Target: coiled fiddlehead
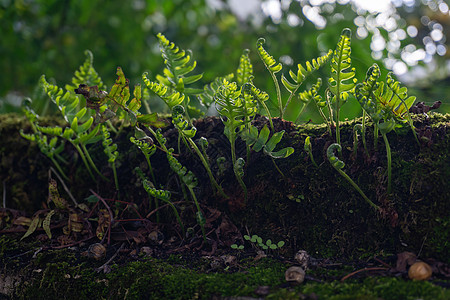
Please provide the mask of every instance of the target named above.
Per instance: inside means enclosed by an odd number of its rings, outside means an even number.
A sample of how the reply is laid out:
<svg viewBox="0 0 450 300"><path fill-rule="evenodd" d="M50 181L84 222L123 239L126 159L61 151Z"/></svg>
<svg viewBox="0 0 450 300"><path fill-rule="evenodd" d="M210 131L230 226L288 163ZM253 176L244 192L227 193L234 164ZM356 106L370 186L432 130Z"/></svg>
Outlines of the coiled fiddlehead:
<svg viewBox="0 0 450 300"><path fill-rule="evenodd" d="M369 199L359 187L342 169L344 168L345 164L345 163L336 156L334 151L336 150L340 153L342 149L340 145L336 143L334 143L329 146L327 150L327 156L329 161L334 168L353 186L360 194L368 204L378 211L381 209Z"/></svg>

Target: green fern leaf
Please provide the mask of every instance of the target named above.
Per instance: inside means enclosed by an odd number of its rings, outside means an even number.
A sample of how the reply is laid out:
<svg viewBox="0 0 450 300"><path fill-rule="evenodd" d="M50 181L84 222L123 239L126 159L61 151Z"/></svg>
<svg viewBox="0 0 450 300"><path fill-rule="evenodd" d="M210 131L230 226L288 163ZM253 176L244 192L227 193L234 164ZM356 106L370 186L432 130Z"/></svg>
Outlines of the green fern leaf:
<svg viewBox="0 0 450 300"><path fill-rule="evenodd" d="M63 89L62 89L55 85L48 83L45 78L45 75L42 75L40 79L40 84L53 102L56 104L64 118L70 125L76 116L79 110L78 111L79 98L73 93L68 91L64 93Z"/></svg>
<svg viewBox="0 0 450 300"><path fill-rule="evenodd" d="M329 79L330 89L333 94L338 96L342 100L340 101L344 101L348 98L348 93L352 91L355 85L356 79L354 79L355 74L355 70L351 66L351 57L350 59L351 51L350 45L351 41L351 30L347 28L343 30L336 48L331 59L331 78Z"/></svg>
<svg viewBox="0 0 450 300"><path fill-rule="evenodd" d="M305 63L306 68L299 64L298 65L298 69L297 74L289 70L289 74L293 83L292 83L282 75L281 80L286 89L291 93L295 93L298 88L309 75L320 68L327 63L333 52L331 50L326 54L324 55L312 60Z"/></svg>
<svg viewBox="0 0 450 300"><path fill-rule="evenodd" d="M260 57L266 67L270 72L275 73L276 73L282 70L282 65L281 63L277 63L275 59L263 48L263 44L265 43L265 39L263 38L259 38L257 42L257 50Z"/></svg>
<svg viewBox="0 0 450 300"><path fill-rule="evenodd" d="M240 62L238 68L236 72L237 76L236 77L237 83L240 87L246 83L250 83L252 81L253 77L253 67L250 60L249 55L250 50L247 49L246 48L240 58Z"/></svg>
<svg viewBox="0 0 450 300"><path fill-rule="evenodd" d="M150 90L161 98L169 107L171 110L174 106L182 104L185 98L185 95L179 92L172 92L170 88L167 86L160 83L155 82L151 81L148 77L148 73L144 73L142 77L143 80L146 85Z"/></svg>
<svg viewBox="0 0 450 300"><path fill-rule="evenodd" d="M192 172L187 170L186 167L182 166L177 159L173 156L172 151L173 153L173 149L168 149L170 150L166 153L169 164L172 170L179 176L182 181L188 188L192 189L196 187L198 182L196 177Z"/></svg>
<svg viewBox="0 0 450 300"><path fill-rule="evenodd" d="M232 73L222 77L216 77L213 82L204 86L203 93L202 93L198 96L200 103L208 109L214 102L214 96L217 91L222 84L224 79L227 81L231 81L234 77L234 73Z"/></svg>
<svg viewBox="0 0 450 300"><path fill-rule="evenodd" d="M96 86L100 89L104 89L106 88L103 83L102 80L93 66L93 55L91 51L87 50L85 51L86 59L85 61L75 73L72 79L72 85L66 85L66 90L73 92L81 84L85 84L89 86Z"/></svg>
<svg viewBox="0 0 450 300"><path fill-rule="evenodd" d="M298 97L302 102L307 103L314 99L316 103L320 103L319 107L323 107L327 104L323 103L322 98L319 94L318 96L318 91L320 88L322 84L322 79L318 78L315 84L313 84L311 88L300 93L299 93Z"/></svg>
<svg viewBox="0 0 450 300"><path fill-rule="evenodd" d="M191 61L191 52L182 50L173 43L168 40L165 36L160 33L157 36L159 42L162 55L166 68L163 72L165 76L158 76L157 80L166 85L180 92L188 94L197 91L201 94L202 90L189 90L187 92L184 86L196 82L202 78L202 74L187 76L186 75L194 70L196 66L196 61Z"/></svg>

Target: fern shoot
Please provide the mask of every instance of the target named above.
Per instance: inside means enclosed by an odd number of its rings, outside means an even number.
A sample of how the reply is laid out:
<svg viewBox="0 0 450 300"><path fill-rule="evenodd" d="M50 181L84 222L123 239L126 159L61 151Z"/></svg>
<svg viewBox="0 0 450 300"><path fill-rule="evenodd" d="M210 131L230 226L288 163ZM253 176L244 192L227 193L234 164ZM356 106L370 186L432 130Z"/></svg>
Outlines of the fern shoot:
<svg viewBox="0 0 450 300"><path fill-rule="evenodd" d="M257 51L266 68L269 72L275 85L276 91L280 118L283 118L283 105L281 96L281 92L278 81L275 74L282 70L282 63L277 63L275 59L263 48L263 44L265 43L265 39L260 37L257 41Z"/></svg>
<svg viewBox="0 0 450 300"><path fill-rule="evenodd" d="M378 211L380 210L379 206L372 202L364 193L359 187L342 169L344 168L345 164L345 163L336 156L334 152L336 150L341 153L341 147L339 144L335 143L329 146L327 150L327 155L328 159L331 164L339 173L342 176L354 187L367 203L376 210Z"/></svg>
<svg viewBox="0 0 450 300"><path fill-rule="evenodd" d="M189 127L188 123L184 119L184 108L179 105L172 108L172 122L179 133L184 142L190 146L195 152L198 156L203 165L206 170L212 185L219 193L223 198L228 198L222 188L217 182L214 177L211 170L210 165L207 159L199 149L195 143L192 139L195 135L197 130L194 126Z"/></svg>
<svg viewBox="0 0 450 300"><path fill-rule="evenodd" d="M408 97L406 87L401 87L398 82L394 80L391 73L387 74L386 85L378 81L380 74L378 65L374 64L368 70L365 81L356 85L355 90L355 96L362 107L372 119L375 125L377 131L379 130L383 137L385 143L387 159L388 181L388 186L387 191L389 195L391 191L392 174L391 167L392 162L390 146L386 135L391 131L408 121L415 135L413 124L408 112L416 97ZM404 119L406 114L407 120Z"/></svg>
<svg viewBox="0 0 450 300"><path fill-rule="evenodd" d="M346 102L350 92L352 92L354 88L356 80L354 77L355 73L354 68L351 67L351 49L350 45L351 41L351 30L347 28L342 31L339 41L331 59L331 77L329 80L329 88L334 97L335 105L336 138L337 144L341 144L340 139L340 129L339 125L340 111L341 106Z"/></svg>
<svg viewBox="0 0 450 300"><path fill-rule="evenodd" d="M216 107L220 115L225 126L224 133L227 137L230 143L232 162L235 175L244 192L245 199L247 200L247 188L242 178L243 174L243 160L241 157L239 164L236 155L235 143L237 136L237 131L247 123L249 122L247 109L245 101L241 96L242 89L238 89L236 82L230 83L224 79L221 87L219 88L214 97L215 99Z"/></svg>

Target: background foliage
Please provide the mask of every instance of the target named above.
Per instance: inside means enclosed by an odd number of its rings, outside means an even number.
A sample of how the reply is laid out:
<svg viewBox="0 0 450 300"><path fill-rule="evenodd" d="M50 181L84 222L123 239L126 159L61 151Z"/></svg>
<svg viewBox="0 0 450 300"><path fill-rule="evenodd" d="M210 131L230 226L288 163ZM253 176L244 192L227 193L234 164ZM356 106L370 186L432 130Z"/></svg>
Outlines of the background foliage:
<svg viewBox="0 0 450 300"><path fill-rule="evenodd" d="M0 86L0 112L20 111L20 104L24 96L31 96L35 100L41 98L42 102L49 101L36 86L41 73L62 86L70 81L73 72L85 59L84 50L90 49L94 55L96 68L108 87L114 82L116 66L121 66L133 84L141 82L141 74L148 70L152 76L162 71L163 67L156 35L160 31L170 40L185 49L191 49L198 64L197 70L205 75L197 87L210 82L217 76L223 76L234 71L239 63L239 58L245 48L251 49L250 57L255 69L255 85L270 94L271 100L275 99L273 84L255 50L256 41L260 36L266 39L266 50L289 69L293 69L298 64L324 54L329 49L334 48L342 29L349 26L355 34L352 45L352 60L355 67L358 80L363 80L367 69L375 59L383 68L382 77L386 75L386 68L394 70L404 82L410 85L410 94L418 96L418 100L430 104L437 100L443 101L440 111L449 113L450 52L448 48L450 36L450 15L447 4L442 0L395 0L388 11L372 14L346 0L311 0L291 1L263 0L247 1L255 4L247 10L241 5L234 5L235 1L179 0L88 1L54 0L1 0L0 5L0 25L2 36L0 48L0 67L4 74ZM343 107L343 117L352 117L360 113L360 107L355 100ZM151 108L157 110L162 109L156 98ZM307 112L302 119L307 120L315 117ZM313 75L307 86L316 80ZM327 74L329 69L319 71Z"/></svg>

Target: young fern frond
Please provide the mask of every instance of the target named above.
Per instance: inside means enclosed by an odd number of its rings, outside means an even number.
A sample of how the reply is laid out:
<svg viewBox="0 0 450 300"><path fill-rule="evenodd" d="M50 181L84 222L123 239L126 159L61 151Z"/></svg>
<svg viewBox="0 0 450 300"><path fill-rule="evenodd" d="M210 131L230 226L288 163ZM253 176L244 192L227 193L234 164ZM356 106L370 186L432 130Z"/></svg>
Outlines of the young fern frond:
<svg viewBox="0 0 450 300"><path fill-rule="evenodd" d="M282 70L282 65L281 63L277 63L275 59L263 48L263 44L265 43L265 39L260 37L257 41L257 51L266 68L269 72L271 76L274 83L276 89L278 105L279 109L280 117L281 119L283 116L283 106L281 97L281 93L278 81L275 74Z"/></svg>
<svg viewBox="0 0 450 300"><path fill-rule="evenodd" d="M87 50L85 52L86 58L85 62L80 66L79 70L75 71L74 77L72 79L72 84L68 84L65 86L66 90L73 92L81 84L85 84L89 86L97 86L101 90L106 88L102 81L101 77L98 74L93 65L93 55L91 51Z"/></svg>
<svg viewBox="0 0 450 300"><path fill-rule="evenodd" d="M160 84L164 85L177 92L183 95L178 97L183 97L181 105L185 108L187 118L190 120L188 112L190 99L188 95L197 95L202 93L204 89L188 88L186 86L196 82L202 78L203 74L191 75L187 75L195 69L196 65L196 61L191 61L192 51L186 51L181 49L171 42L163 35L160 32L157 36L159 42L161 51L166 67L163 72L164 76L158 75L156 77ZM176 105L169 105L171 108Z"/></svg>
<svg viewBox="0 0 450 300"><path fill-rule="evenodd" d="M272 118L270 112L270 111L265 103L269 98L269 96L266 92L262 91L257 88L252 84L250 84L250 90L254 98L258 104L258 105L263 107L267 114L269 121L271 129L274 130L274 128Z"/></svg>
<svg viewBox="0 0 450 300"><path fill-rule="evenodd" d="M387 81L386 79L387 86L392 92L391 102L390 100L389 105L392 109L395 115L402 119L406 116L406 118L410 126L416 140L418 144L420 144L417 135L415 131L413 122L410 115L409 110L413 104L416 99L416 96L407 96L407 87L401 87L400 83L393 78L393 74L390 72L387 76Z"/></svg>
<svg viewBox="0 0 450 300"><path fill-rule="evenodd" d="M104 152L107 156L108 158L108 162L110 165L113 171L114 179L116 190L118 193L119 191L119 186L116 168L115 162L119 154L117 150L117 144L113 143L111 137L110 139L110 134L106 126L102 124L102 135L103 139L102 144L104 148Z"/></svg>
<svg viewBox="0 0 450 300"><path fill-rule="evenodd" d="M315 84L313 84L311 88L302 92L298 93L298 97L301 103L302 101L302 106L300 110L296 119L296 121L298 121L302 114L305 108L312 100L320 107L324 107L322 105L323 103L322 98L318 93L319 90L322 84L322 79L318 78ZM319 107L319 112L323 115L323 112ZM328 120L323 116L325 120L326 120L328 125Z"/></svg>
<svg viewBox="0 0 450 300"><path fill-rule="evenodd" d="M177 105L182 105L183 102L185 98L185 94L178 92L174 92L167 86L163 84L156 82L151 81L148 77L147 78L148 74L147 72L142 75L142 77L143 81L150 90L157 95L168 105L170 109Z"/></svg>
<svg viewBox="0 0 450 300"><path fill-rule="evenodd" d="M316 168L318 168L319 167L315 161L312 151L312 146L310 138L310 136L307 136L305 140L304 149L308 154L311 160L311 161Z"/></svg>
<svg viewBox="0 0 450 300"><path fill-rule="evenodd" d="M236 79L238 86L242 86L246 83L250 83L253 79L253 67L250 60L249 55L250 50L247 49L246 48L241 56L238 68L236 72Z"/></svg>
<svg viewBox="0 0 450 300"><path fill-rule="evenodd" d="M231 81L234 77L234 76L233 72L223 77L216 77L212 83L204 85L204 89L202 94L198 95L198 98L201 104L207 109L211 108L210 107L214 102L214 96L217 91L222 84L224 79L227 81Z"/></svg>
<svg viewBox="0 0 450 300"><path fill-rule="evenodd" d="M415 96L408 97L406 87L400 87L400 84L393 78L391 73L388 74L386 81L386 88L383 82L377 82L379 75L379 69L378 65L374 64L367 73L365 82L358 84L355 88L355 95L362 108L367 112L374 122L376 127L375 132L381 131L385 144L387 157L388 181L388 185L387 189L388 195L391 191L392 172L391 167L392 162L390 146L386 134L393 130L396 126L400 126L407 121L411 127L417 142L418 141L411 118L410 119L409 110L415 100ZM405 114L408 120L403 119Z"/></svg>
<svg viewBox="0 0 450 300"><path fill-rule="evenodd" d="M131 142L139 148L144 155L145 159L146 159L153 182L157 183L156 182L156 179L154 175L153 169L150 160L150 156L152 156L156 151L156 147L153 143L151 144L143 140L137 139L134 137L130 137L130 142Z"/></svg>
<svg viewBox="0 0 450 300"><path fill-rule="evenodd" d="M346 102L350 92L352 92L355 86L356 81L355 76L355 69L351 67L351 46L350 48L351 40L351 30L347 28L342 31L339 41L331 59L331 77L329 80L329 89L334 96L335 106L336 136L336 142L340 145L339 111L342 105Z"/></svg>
<svg viewBox="0 0 450 300"><path fill-rule="evenodd" d="M212 185L223 197L228 198L221 187L217 182L214 177L211 170L210 165L207 159L199 149L195 143L192 139L196 135L197 130L194 126L190 126L183 116L184 114L184 108L179 105L173 108L172 113L172 122L179 133L184 142L194 150L198 156L206 170Z"/></svg>
<svg viewBox="0 0 450 300"><path fill-rule="evenodd" d="M235 175L245 194L245 199L247 199L247 189L245 184L242 179L243 171L241 161L238 165L236 156L235 145L237 134L237 130L241 128L250 121L248 118L249 114L247 110L248 108L245 101L242 97L242 88L238 89L236 82L230 83L224 79L223 85L219 88L214 97L217 110L219 113L225 126L224 133L230 141L231 152L233 168Z"/></svg>
<svg viewBox="0 0 450 300"><path fill-rule="evenodd" d="M289 72L289 74L293 83L288 80L283 74L281 77L281 81L287 90L289 91L290 95L283 109L283 114L284 114L290 102L294 96L305 79L312 73L320 68L327 63L333 52L330 49L329 52L326 54L310 61L307 61L305 64L306 68L299 64L298 65L298 70L296 75L291 69Z"/></svg>
<svg viewBox="0 0 450 300"><path fill-rule="evenodd" d="M356 189L368 204L376 210L378 211L380 210L379 206L372 202L364 193L359 187L342 169L344 168L345 164L345 163L336 156L334 152L336 150L341 153L341 147L339 144L335 143L329 146L327 150L327 155L328 159L331 164L340 174L342 176Z"/></svg>
<svg viewBox="0 0 450 300"><path fill-rule="evenodd" d="M66 93L60 88L47 82L44 75L42 75L40 81L41 86L51 99L57 106L70 127L66 127L64 131L59 127L41 127L36 124L36 128L40 131L47 134L58 136L67 140L77 149L88 171L93 179L95 179L91 171L90 166L103 178L106 179L97 168L92 160L86 147L87 143L97 142L98 138L96 137L98 130L98 125L91 129L93 122L93 117L86 114L87 110L84 106L82 109L78 109L79 99L74 93L67 91ZM85 114L88 118L86 119Z"/></svg>
<svg viewBox="0 0 450 300"><path fill-rule="evenodd" d="M197 210L196 217L197 221L201 228L204 241L206 241L206 234L204 226L206 221L202 212L200 206L193 189L197 186L198 181L196 177L192 172L187 170L186 167L182 166L176 158L172 155L173 149L169 149L166 153L169 165L174 172L178 175L181 180L187 187L194 201Z"/></svg>
<svg viewBox="0 0 450 300"><path fill-rule="evenodd" d="M164 190L159 190L154 187L154 184L147 179L140 168L136 166L135 171L141 179L142 184L149 197L150 202L152 197L155 198L156 207L157 208L159 207L158 203L156 200L161 200L169 205L172 209L178 222L183 233L183 237L185 235L185 231L184 226L177 210L175 206L170 199L171 195L170 191Z"/></svg>
<svg viewBox="0 0 450 300"><path fill-rule="evenodd" d="M181 49L167 39L163 34L159 33L157 37L159 41L161 51L166 67L164 71L164 76L157 76L158 81L180 92L188 94L197 94L202 92L202 90L192 89L185 88L185 85L191 84L201 79L203 74L187 76L186 75L194 70L196 66L196 61L191 61L191 55L186 53L186 51Z"/></svg>

